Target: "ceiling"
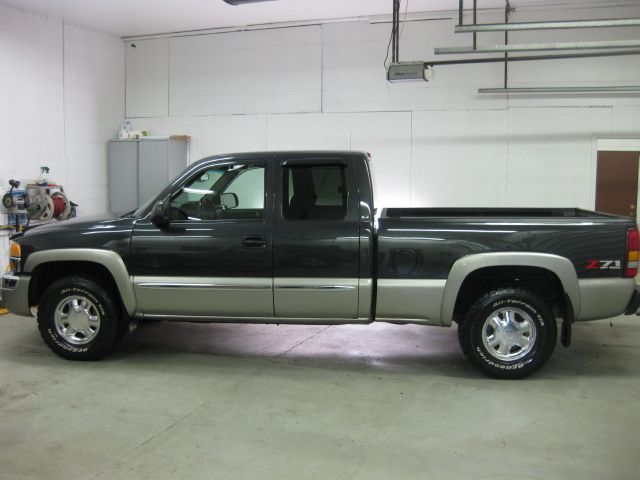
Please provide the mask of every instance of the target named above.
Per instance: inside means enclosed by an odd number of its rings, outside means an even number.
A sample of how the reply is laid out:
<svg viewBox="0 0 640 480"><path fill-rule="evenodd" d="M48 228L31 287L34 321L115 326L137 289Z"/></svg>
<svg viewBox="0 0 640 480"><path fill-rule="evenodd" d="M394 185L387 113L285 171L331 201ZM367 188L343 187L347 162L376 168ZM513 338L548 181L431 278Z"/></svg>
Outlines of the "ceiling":
<svg viewBox="0 0 640 480"><path fill-rule="evenodd" d="M284 0L236 6L231 6L220 0L0 0L0 2L26 10L118 36L133 36L270 23L371 16L391 13L392 0ZM458 9L458 0L408 0L408 12L429 12ZM538 4L548 5L562 3L576 4L585 2L578 0L511 0L511 4L515 6ZM478 8L504 7L504 0L478 0ZM404 12L407 0L402 0L402 11ZM472 0L466 0L465 6L471 7ZM596 3L605 3L609 0L602 0Z"/></svg>

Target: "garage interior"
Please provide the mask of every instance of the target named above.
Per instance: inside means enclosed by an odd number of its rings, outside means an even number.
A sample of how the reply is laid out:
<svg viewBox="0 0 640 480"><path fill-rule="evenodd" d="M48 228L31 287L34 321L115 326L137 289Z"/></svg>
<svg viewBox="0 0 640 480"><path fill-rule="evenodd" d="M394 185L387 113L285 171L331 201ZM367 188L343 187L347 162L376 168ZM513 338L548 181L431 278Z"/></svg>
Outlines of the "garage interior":
<svg viewBox="0 0 640 480"><path fill-rule="evenodd" d="M0 0L0 184L3 192L34 189L43 178L54 185L50 207L43 196L40 222L135 209L190 163L217 153L282 150L349 150L370 152L376 207L568 207L602 211L637 218L640 97L640 3L628 0L390 0L154 1ZM570 348L559 346L544 369L524 381L487 379L466 362L459 350L456 329L387 324L331 326L162 323L142 324L101 362L68 362L54 355L42 341L34 320L7 313L0 315L0 479L227 478L231 479L310 478L586 478L637 479L640 466L635 442L640 421L640 326L635 315L575 324ZM1 208L0 268L4 271L9 259L9 235L28 220L25 212ZM127 153L127 142L145 145ZM153 159L165 151L162 169Z"/></svg>

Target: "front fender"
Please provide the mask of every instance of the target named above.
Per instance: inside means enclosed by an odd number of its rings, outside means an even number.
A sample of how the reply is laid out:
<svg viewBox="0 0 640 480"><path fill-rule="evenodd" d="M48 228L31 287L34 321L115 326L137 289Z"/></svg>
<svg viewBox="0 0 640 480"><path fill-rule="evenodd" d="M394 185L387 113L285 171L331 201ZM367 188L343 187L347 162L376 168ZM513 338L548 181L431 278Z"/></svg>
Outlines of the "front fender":
<svg viewBox="0 0 640 480"><path fill-rule="evenodd" d="M131 280L125 265L121 257L115 252L107 250L84 248L72 248L70 249L55 249L35 252L30 254L27 258L25 264L25 272L32 272L38 266L50 262L77 261L84 261L96 263L102 265L110 272L115 282L126 310L129 315L134 315L136 308L136 299Z"/></svg>

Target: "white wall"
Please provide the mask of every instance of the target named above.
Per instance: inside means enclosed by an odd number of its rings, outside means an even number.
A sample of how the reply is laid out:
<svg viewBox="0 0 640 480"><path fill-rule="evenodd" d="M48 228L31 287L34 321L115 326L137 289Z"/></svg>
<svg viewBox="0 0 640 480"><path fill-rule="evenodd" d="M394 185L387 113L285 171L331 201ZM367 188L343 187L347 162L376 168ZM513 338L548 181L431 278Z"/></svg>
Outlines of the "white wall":
<svg viewBox="0 0 640 480"><path fill-rule="evenodd" d="M0 3L0 192L7 188L9 178L17 179L23 182L32 181L39 177L41 164L51 167L50 179L63 184L69 197L79 205L79 215L85 215L107 211L106 170L106 141L115 135L124 116L124 45L120 39L19 10ZM2 250L7 243L0 242L0 258L4 258ZM2 224L6 223L6 217L3 213Z"/></svg>
<svg viewBox="0 0 640 480"><path fill-rule="evenodd" d="M437 68L435 80L428 83L388 84L383 66L391 24L355 21L294 28L127 41L127 113L136 126L150 129L152 134L186 133L192 136L191 161L216 153L270 149L361 149L371 152L378 206L410 205L445 206L575 206L593 208L595 200L595 152L598 138L640 137L640 95L613 95L479 96L476 88L501 86L503 73L501 64L472 65ZM512 86L640 84L640 56L513 64L509 71ZM433 15L434 20L406 23L401 40L402 60L425 60L433 57L434 46L469 45L470 35L454 34L455 13ZM640 5L564 10L549 5L543 10L520 8L510 20L640 17ZM640 38L639 28L539 32L512 33L512 42ZM481 12L479 22L501 21L502 11ZM482 34L480 44L502 43L502 34Z"/></svg>
<svg viewBox="0 0 640 480"><path fill-rule="evenodd" d="M106 212L108 208L107 199L107 178L106 141L115 138L124 116L124 58L123 45L120 39L66 24L64 28L64 79L65 173L64 185L71 199L79 204L79 214L84 215Z"/></svg>

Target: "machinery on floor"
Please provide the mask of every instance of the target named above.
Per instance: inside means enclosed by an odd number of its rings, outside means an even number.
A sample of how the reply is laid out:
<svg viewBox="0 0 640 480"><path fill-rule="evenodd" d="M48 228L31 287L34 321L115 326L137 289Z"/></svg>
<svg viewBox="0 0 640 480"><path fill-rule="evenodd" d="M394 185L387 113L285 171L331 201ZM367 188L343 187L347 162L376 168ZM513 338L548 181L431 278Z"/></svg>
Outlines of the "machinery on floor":
<svg viewBox="0 0 640 480"><path fill-rule="evenodd" d="M5 228L20 231L33 222L46 222L56 220L65 220L76 216L76 210L77 204L69 200L62 185L47 180L44 175L49 173L50 169L44 165L41 169L42 178L21 188L22 182L14 179L9 180L9 190L2 196L2 205L7 215Z"/></svg>

